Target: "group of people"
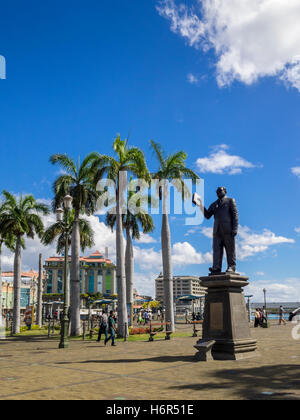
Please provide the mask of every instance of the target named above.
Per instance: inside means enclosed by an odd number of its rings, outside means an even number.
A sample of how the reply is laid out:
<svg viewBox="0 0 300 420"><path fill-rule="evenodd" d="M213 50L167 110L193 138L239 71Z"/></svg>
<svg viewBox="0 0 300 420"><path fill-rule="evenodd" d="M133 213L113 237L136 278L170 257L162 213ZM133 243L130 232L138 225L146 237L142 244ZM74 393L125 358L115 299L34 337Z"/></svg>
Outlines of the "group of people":
<svg viewBox="0 0 300 420"><path fill-rule="evenodd" d="M264 309L258 308L256 308L255 313L254 327L256 328L260 326L261 327L263 327L265 322L266 324L267 322L267 315L265 307L262 308Z"/></svg>
<svg viewBox="0 0 300 420"><path fill-rule="evenodd" d="M255 314L254 327L257 328L258 326L263 327L265 322L266 324L267 322L267 315L265 307L263 307L263 309L256 308ZM286 325L286 322L284 318L284 314L285 312L282 306L280 306L279 311L279 325L284 324L282 325Z"/></svg>
<svg viewBox="0 0 300 420"><path fill-rule="evenodd" d="M105 336L104 345L106 345L111 339L112 343L112 346L116 346L115 342L116 328L116 318L114 313L115 312L111 310L109 314L109 316L104 310L100 316L99 328L99 332L97 341L100 342L101 340L102 334L106 335Z"/></svg>
<svg viewBox="0 0 300 420"><path fill-rule="evenodd" d="M144 310L146 311L139 311L137 315L137 316L134 317L134 321L135 319L139 325L147 325L152 319L152 312L150 311Z"/></svg>

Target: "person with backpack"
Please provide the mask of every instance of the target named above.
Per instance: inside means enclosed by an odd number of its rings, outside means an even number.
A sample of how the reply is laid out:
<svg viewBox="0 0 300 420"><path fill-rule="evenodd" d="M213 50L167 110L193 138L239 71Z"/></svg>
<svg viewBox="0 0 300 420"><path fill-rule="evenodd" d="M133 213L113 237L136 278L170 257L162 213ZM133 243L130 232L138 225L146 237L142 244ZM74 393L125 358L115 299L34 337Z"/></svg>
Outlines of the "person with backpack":
<svg viewBox="0 0 300 420"><path fill-rule="evenodd" d="M100 318L99 327L99 332L97 342L100 342L101 340L101 336L104 332L105 336L105 340L107 340L108 336L108 317L105 311L104 310Z"/></svg>
<svg viewBox="0 0 300 420"><path fill-rule="evenodd" d="M108 318L108 331L110 335L106 340L105 338L104 344L106 345L111 338L112 341L112 346L116 346L115 341L116 323L115 324L114 312L112 311L110 311L110 315Z"/></svg>

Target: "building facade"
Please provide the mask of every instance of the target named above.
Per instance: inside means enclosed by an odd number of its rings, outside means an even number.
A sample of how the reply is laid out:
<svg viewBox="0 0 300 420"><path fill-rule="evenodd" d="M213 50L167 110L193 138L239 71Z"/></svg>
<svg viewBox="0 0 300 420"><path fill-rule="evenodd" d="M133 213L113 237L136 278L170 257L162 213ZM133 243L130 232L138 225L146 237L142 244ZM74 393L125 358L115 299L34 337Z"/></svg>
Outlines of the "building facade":
<svg viewBox="0 0 300 420"><path fill-rule="evenodd" d="M20 303L22 312L26 307L36 305L37 293L38 277L38 273L32 270L29 272L21 272L21 301ZM14 295L13 284L14 272L2 272L2 307L5 312L13 310L14 300Z"/></svg>
<svg viewBox="0 0 300 420"><path fill-rule="evenodd" d="M183 308L185 307L191 310L193 307L195 311L199 311L203 303L200 299L195 299L194 303L178 300L180 298L184 296L191 296L204 297L206 294L206 288L202 286L199 277L193 276L174 276L173 281L173 290L174 300L177 309ZM156 300L160 302L163 306L165 305L164 296L163 277L161 273L160 275L155 281Z"/></svg>
<svg viewBox="0 0 300 420"><path fill-rule="evenodd" d="M84 294L88 293L93 294L100 293L106 296L111 296L117 294L116 275L116 267L110 259L106 258L98 251L87 257L80 257L80 292ZM46 279L45 293L50 294L62 294L64 290L64 257L50 257L45 262L44 268L46 272ZM70 269L71 258L69 256L69 267Z"/></svg>

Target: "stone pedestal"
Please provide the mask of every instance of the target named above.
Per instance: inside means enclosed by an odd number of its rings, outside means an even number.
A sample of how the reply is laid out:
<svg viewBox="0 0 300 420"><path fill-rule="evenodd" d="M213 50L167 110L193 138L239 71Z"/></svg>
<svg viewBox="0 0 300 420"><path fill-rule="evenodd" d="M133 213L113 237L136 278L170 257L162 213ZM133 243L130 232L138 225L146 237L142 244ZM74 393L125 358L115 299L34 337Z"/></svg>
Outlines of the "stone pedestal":
<svg viewBox="0 0 300 420"><path fill-rule="evenodd" d="M203 331L203 340L209 341L214 340L212 355L215 360L237 360L248 357L254 357L256 348L256 340L252 339L251 336L245 299L242 293L244 288L248 285L248 277L237 275L239 274L223 273L222 274L205 277L200 278L203 286L207 287L207 292L205 304Z"/></svg>

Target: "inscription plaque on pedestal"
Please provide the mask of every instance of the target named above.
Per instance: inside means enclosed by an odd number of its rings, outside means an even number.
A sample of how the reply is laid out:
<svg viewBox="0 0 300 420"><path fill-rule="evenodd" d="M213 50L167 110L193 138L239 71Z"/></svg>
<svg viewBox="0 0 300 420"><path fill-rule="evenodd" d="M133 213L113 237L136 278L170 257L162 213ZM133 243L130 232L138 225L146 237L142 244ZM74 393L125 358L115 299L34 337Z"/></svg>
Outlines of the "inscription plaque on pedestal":
<svg viewBox="0 0 300 420"><path fill-rule="evenodd" d="M221 303L210 303L210 329L214 331L218 331L223 330L223 304Z"/></svg>

